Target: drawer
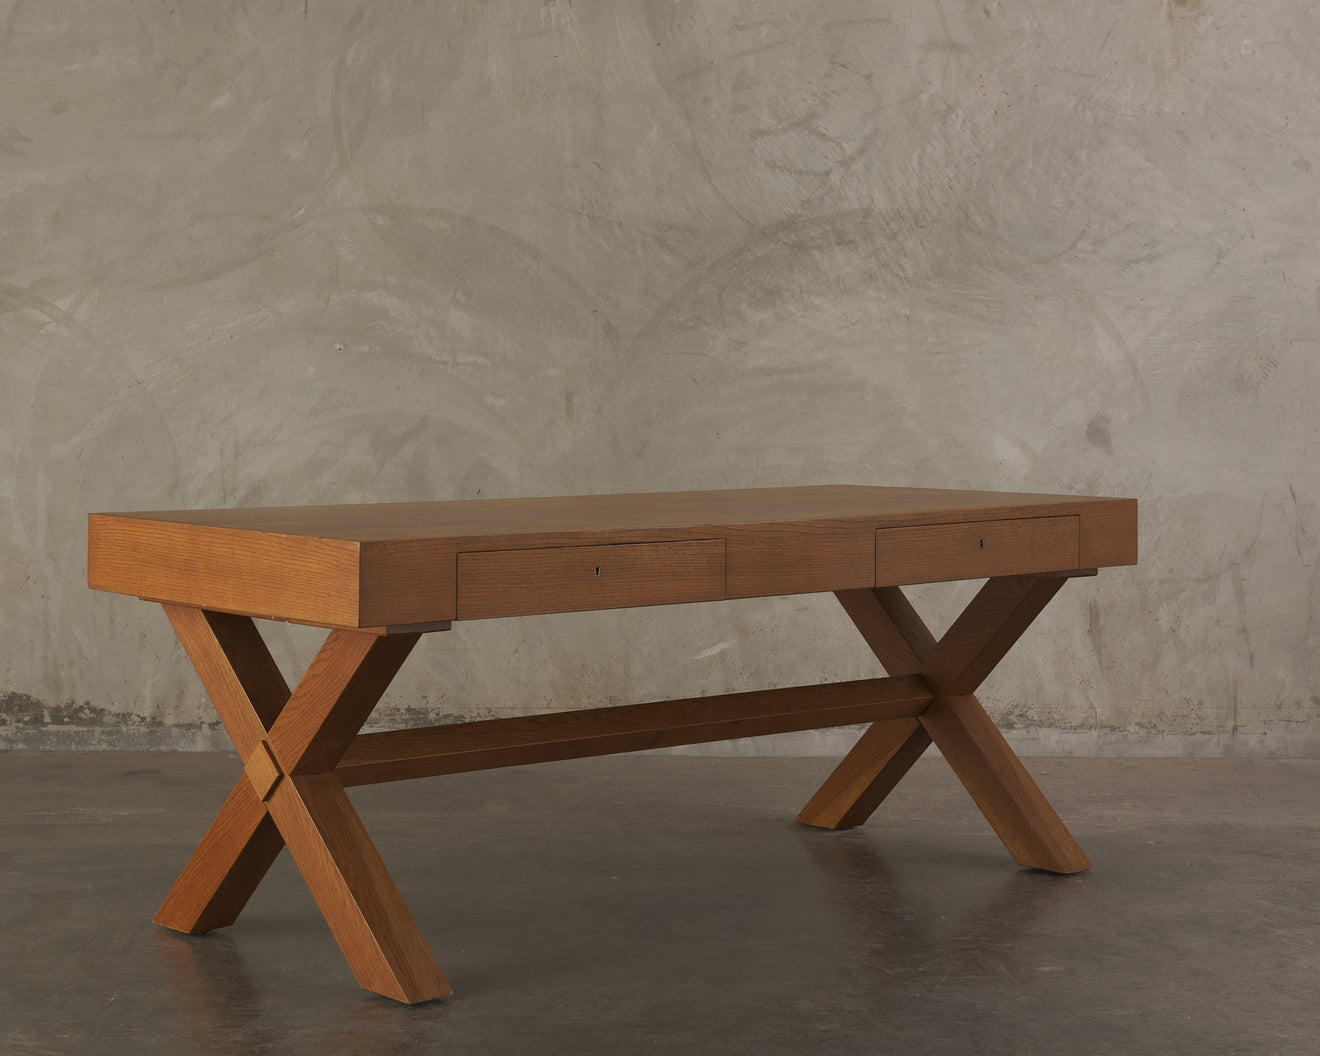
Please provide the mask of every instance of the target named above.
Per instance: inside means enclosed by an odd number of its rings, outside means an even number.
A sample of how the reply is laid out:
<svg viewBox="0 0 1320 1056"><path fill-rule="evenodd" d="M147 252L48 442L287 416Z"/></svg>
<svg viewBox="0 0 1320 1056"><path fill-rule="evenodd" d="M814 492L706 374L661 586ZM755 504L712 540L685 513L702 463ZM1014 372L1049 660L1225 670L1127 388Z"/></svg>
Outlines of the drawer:
<svg viewBox="0 0 1320 1056"><path fill-rule="evenodd" d="M1078 567L1080 524L1077 515L973 522L880 529L876 531L876 586L886 586L969 579L1040 572L1073 570Z"/></svg>
<svg viewBox="0 0 1320 1056"><path fill-rule="evenodd" d="M459 553L457 561L457 616L458 620L719 600L725 597L725 545L723 540L686 540L669 542Z"/></svg>

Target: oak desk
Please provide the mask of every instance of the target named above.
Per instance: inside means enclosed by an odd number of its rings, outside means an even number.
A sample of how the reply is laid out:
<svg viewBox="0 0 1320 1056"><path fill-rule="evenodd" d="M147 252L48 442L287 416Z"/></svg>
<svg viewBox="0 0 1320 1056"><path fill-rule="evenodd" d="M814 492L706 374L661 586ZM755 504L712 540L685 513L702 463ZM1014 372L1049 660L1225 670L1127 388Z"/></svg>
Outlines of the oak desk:
<svg viewBox="0 0 1320 1056"><path fill-rule="evenodd" d="M232 924L286 843L361 987L404 1002L420 1002L452 992L344 791L344 786L864 722L872 724L798 816L804 824L839 829L863 823L933 740L1020 864L1063 874L1089 869L1089 861L972 693L1069 577L1137 561L1136 500L857 486L816 486L772 489L369 505L90 515L88 585L161 603L239 752L245 769L154 919L166 927L194 934ZM451 621L833 591L890 677L367 734L358 732L421 634L449 629ZM253 617L313 624L330 632L306 673L291 692L253 623ZM984 578L988 581L938 643L898 588L906 584Z"/></svg>

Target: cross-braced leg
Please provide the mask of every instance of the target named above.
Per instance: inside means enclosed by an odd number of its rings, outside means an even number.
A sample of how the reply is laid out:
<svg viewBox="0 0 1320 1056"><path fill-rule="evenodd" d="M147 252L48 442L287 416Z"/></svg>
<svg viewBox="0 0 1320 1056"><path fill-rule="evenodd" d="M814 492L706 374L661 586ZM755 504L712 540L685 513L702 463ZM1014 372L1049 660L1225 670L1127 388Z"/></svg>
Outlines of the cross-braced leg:
<svg viewBox="0 0 1320 1056"><path fill-rule="evenodd" d="M409 1004L448 994L450 989L333 770L417 640L418 634L383 635L332 630L296 690L290 695L251 620L177 606L165 608L245 763L245 772L157 915L158 924L193 933L232 923L286 842L360 985Z"/></svg>
<svg viewBox="0 0 1320 1056"><path fill-rule="evenodd" d="M935 742L1014 858L1022 865L1060 873L1073 873L1090 868L1090 862L972 693L1060 588L1064 578L1023 576L990 579L938 644L898 588L876 588L839 592L837 597L890 674L921 673L938 695L919 720L923 732ZM916 758L915 746L885 755L868 742L869 730L809 804L807 823L839 828L865 820Z"/></svg>

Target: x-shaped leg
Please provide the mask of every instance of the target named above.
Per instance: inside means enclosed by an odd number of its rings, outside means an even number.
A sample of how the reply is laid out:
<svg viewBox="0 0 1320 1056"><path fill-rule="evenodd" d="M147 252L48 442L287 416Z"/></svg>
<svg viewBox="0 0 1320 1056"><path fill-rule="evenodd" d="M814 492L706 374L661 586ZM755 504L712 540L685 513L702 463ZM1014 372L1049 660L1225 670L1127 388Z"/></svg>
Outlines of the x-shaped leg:
<svg viewBox="0 0 1320 1056"><path fill-rule="evenodd" d="M166 611L242 758L245 771L154 919L172 930L196 933L232 924L286 843L361 987L411 1004L452 992L349 801L336 767L421 633L379 634L367 631L333 630L292 694L250 618L167 604ZM885 682L901 717L881 720L868 730L798 817L807 824L838 829L863 823L933 739L1018 863L1064 874L1090 868L1090 863L973 695L974 691L1058 590L1064 577L1030 576L991 579L938 644L897 587L838 591L840 602L892 677ZM800 689L712 698L726 723L755 717L781 729L802 728ZM631 707L622 728L648 739L656 722L665 730L691 726L690 700ZM436 755L434 730L414 732L394 763L426 762ZM568 753L530 754L534 760L600 753L591 736L568 737ZM444 730L453 756L454 739L494 725L481 722ZM530 744L525 729L498 746ZM534 723L542 741L551 744L553 728ZM416 773L376 774L375 780L432 772L424 766ZM914 698L910 682L930 686ZM819 717L833 716L837 708L821 708ZM725 711L751 710L731 720ZM915 700L924 711L906 710Z"/></svg>
<svg viewBox="0 0 1320 1056"><path fill-rule="evenodd" d="M155 917L156 924L195 934L233 923L285 843L361 987L404 1002L415 1003L452 992L333 770L420 636L416 633L385 635L356 631L332 630L300 683L291 694L251 619L167 604L165 609L245 764L246 769Z"/></svg>
<svg viewBox="0 0 1320 1056"><path fill-rule="evenodd" d="M973 693L1061 587L1066 577L1019 576L990 579L938 643L898 587L868 588L835 592L844 608L890 676L921 675L937 695L919 718L878 722L870 727L799 815L800 823L827 828L844 828L863 824L933 740L1016 861L1022 865L1067 875L1091 868L1090 862Z"/></svg>

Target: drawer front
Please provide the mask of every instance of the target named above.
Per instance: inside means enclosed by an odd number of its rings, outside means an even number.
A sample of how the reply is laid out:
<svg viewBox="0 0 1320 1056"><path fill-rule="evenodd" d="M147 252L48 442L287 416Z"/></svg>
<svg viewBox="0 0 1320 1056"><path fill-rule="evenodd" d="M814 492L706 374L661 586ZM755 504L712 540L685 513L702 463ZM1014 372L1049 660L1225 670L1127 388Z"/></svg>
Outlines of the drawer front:
<svg viewBox="0 0 1320 1056"><path fill-rule="evenodd" d="M459 553L457 569L457 616L458 620L719 600L725 597L725 548L723 540L687 540L671 542Z"/></svg>
<svg viewBox="0 0 1320 1056"><path fill-rule="evenodd" d="M878 529L876 533L876 586L887 586L981 578L1028 573L1071 570L1078 567L1080 524L1076 515Z"/></svg>

